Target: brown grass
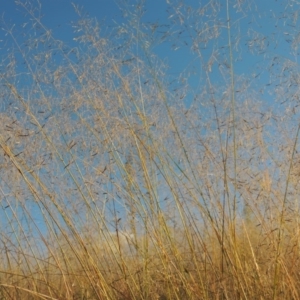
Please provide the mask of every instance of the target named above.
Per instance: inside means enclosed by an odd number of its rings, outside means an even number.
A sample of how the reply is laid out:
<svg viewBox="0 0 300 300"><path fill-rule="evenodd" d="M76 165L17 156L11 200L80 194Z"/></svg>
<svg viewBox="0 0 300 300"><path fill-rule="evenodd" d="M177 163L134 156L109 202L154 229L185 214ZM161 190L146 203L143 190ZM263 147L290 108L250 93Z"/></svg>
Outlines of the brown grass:
<svg viewBox="0 0 300 300"><path fill-rule="evenodd" d="M203 63L202 92L191 91L187 83L179 80L174 90L168 82L167 67L149 51L150 34L133 35L139 14L129 14L129 23L115 29L108 38L102 37L96 21L80 16L76 24L78 47L70 48L54 38L30 4L18 3L33 23L24 40L18 40L16 33L5 23L4 27L15 48L1 64L0 157L1 226L0 239L0 299L255 299L300 299L299 276L300 238L298 194L299 184L299 154L296 100L289 100L285 92L285 80L276 90L282 96L280 111L265 104L257 90L249 86L245 78L234 74L235 40L231 41L232 22L218 20L218 8L212 0L206 8L215 25L200 36L216 42L223 27L228 34L226 58L219 56L219 67L224 81L215 85L210 74L215 47L208 63L197 46L200 42L188 31L194 42L194 55ZM176 26L188 24L194 15L181 20L184 5L175 10L175 33L169 28L168 36L176 39ZM284 61L280 67L290 69L291 75L285 79L291 82L295 75L294 67ZM137 56L134 46L138 43L143 54ZM183 102L184 95L190 98L189 105ZM193 26L200 27L201 17ZM181 79L188 75L183 71Z"/></svg>

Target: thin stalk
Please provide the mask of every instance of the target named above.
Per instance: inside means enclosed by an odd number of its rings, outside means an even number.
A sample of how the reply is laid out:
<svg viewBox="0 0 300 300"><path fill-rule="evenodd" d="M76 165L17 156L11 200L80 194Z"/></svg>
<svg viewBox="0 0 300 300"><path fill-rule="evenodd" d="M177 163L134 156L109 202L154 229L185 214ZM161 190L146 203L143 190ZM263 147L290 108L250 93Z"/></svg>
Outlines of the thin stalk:
<svg viewBox="0 0 300 300"><path fill-rule="evenodd" d="M233 206L232 227L233 232L234 244L236 241L236 232L235 234L236 228L236 198L237 176L237 160L236 137L236 133L235 106L235 82L234 75L233 56L232 49L231 32L231 28L229 6L229 0L227 0L226 3L227 25L228 39L229 47L230 67L231 89L231 105L232 121L233 139L233 143L234 175L234 185Z"/></svg>

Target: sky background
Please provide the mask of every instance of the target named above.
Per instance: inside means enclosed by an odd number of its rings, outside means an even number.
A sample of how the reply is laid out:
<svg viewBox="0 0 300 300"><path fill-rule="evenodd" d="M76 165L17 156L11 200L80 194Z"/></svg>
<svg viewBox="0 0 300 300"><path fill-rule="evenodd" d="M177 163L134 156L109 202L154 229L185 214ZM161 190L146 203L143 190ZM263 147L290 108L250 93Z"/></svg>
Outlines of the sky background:
<svg viewBox="0 0 300 300"><path fill-rule="evenodd" d="M218 38L209 40L207 43L199 42L203 61L199 61L199 55L192 49L195 38L195 28L199 32L205 25L212 26L213 19L217 19L226 25L226 1L184 1L185 5L180 5L180 1L150 0L152 1L144 1L143 16L140 21L140 27L141 31L153 24L167 25L170 33L169 38L163 39L163 26L153 35L158 39L151 44L151 52L155 53L161 60L169 66L168 75L176 77L181 72L185 72L185 76L189 78L188 82L195 92L199 92L204 81L202 77L204 64L208 62L213 51L218 51L221 55L229 57L227 29L221 28ZM247 1L229 1L232 37L234 61L234 71L237 76L245 75L255 78L256 88L260 87L266 89L270 79L270 74L265 70L273 64L269 61L276 56L293 61L297 63L297 49L291 54L291 35L295 39L298 24L297 15L299 8L297 1L278 1L274 0L262 1L251 0ZM97 19L100 23L101 36L109 36L114 28L128 23L131 14L124 15L121 10L127 7L128 11L133 13L137 9L136 1L129 1L125 4L120 1L93 0L83 1L51 0L53 1L40 1L40 13L44 26L51 30L55 38L64 42L71 47L79 46L74 40L73 24L78 18L74 8L74 4L86 16ZM2 1L1 7L2 27L0 34L0 56L5 57L14 46L14 42L6 33L6 28L12 28L16 39L21 42L30 22L30 17L21 6L12 1ZM223 81L218 70L218 66L221 62L213 61L210 79L217 81ZM212 18L213 9L204 10L213 2L221 4L214 5L220 11ZM202 14L198 13L202 7L204 9ZM184 29L183 35L177 34ZM186 17L182 24L180 19ZM37 2L32 2L37 8ZM190 12L185 8L189 6Z"/></svg>
<svg viewBox="0 0 300 300"><path fill-rule="evenodd" d="M185 95L177 95L184 100L185 106L190 107L194 97L201 94L207 89L208 79L217 89L216 94L221 100L230 81L230 53L227 23L226 1L199 1L187 0L182 2L173 0L158 0L144 1L143 14L134 28L129 22L136 18L138 7L135 1L85 0L87 1L43 0L40 8L34 0L32 8L39 15L46 30L51 30L54 38L62 41L70 47L84 47L74 40L77 36L73 26L79 18L74 9L74 5L78 7L84 18L96 18L100 23L100 36L109 38L117 45L125 41L116 34L121 28L129 31L128 37L146 34L138 42L134 42L131 51L138 57L146 61L145 48L167 66L165 81L170 82L183 80L188 87ZM229 1L230 29L237 102L241 104L247 95L241 92L244 87L255 95L258 102L263 102L267 106L280 110L280 104L288 99L298 101L299 86L298 47L300 40L298 15L300 4L296 1L257 0ZM1 1L1 22L0 41L1 73L8 62L5 57L13 53L17 59L17 74L24 72L22 59L18 54L18 44L24 52L30 51L24 43L29 36L35 36L32 26L35 22L22 6L18 5L13 0ZM20 76L16 84L25 85L24 77ZM7 33L11 28L12 36ZM170 84L170 93L174 86Z"/></svg>

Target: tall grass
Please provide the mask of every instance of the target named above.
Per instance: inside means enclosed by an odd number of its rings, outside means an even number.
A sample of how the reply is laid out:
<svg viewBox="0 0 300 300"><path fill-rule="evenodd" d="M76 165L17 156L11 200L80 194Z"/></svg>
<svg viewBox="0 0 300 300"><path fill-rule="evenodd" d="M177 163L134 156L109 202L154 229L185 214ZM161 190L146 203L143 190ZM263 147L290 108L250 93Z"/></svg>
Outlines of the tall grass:
<svg viewBox="0 0 300 300"><path fill-rule="evenodd" d="M14 47L1 64L0 154L1 229L0 234L0 299L300 299L299 278L300 227L298 198L299 176L297 65L288 59L264 56L270 64L270 90L277 93L279 104L268 105L253 84L260 74L249 75L251 79L235 74L234 65L239 57L237 40L232 38L235 23L232 19L233 8L251 14L240 0L234 4L227 0L227 14L222 15L220 3L212 0L193 12L185 3L173 1L169 17L172 26L156 25L166 31L156 31L155 24L143 24L142 5L134 11L124 9L128 17L127 23L113 29L108 37L103 37L96 21L88 18L77 8L78 22L73 24L76 47L69 47L55 38L43 24L35 5L19 1L19 6L27 15L32 27L26 26L23 36L6 22L1 23ZM192 89L187 80L190 68L182 72L175 83L170 83L167 65L150 51L162 43L183 47L183 40L192 45L192 55L202 68L199 77L199 88ZM249 45L251 51L262 51L266 43L256 33L250 32L254 36ZM213 47L208 59L201 45L219 42L220 49ZM217 83L212 74L216 64L220 72ZM180 39L179 28L185 33L184 38ZM277 78L276 72L285 75ZM272 73L274 63L277 69Z"/></svg>

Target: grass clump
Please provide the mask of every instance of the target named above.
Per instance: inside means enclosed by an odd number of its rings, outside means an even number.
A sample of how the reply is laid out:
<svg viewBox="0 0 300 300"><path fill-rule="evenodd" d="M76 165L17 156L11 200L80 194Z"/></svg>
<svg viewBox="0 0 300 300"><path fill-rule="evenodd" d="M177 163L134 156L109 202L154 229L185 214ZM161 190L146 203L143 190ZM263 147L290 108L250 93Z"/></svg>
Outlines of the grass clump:
<svg viewBox="0 0 300 300"><path fill-rule="evenodd" d="M157 31L153 24L143 23L142 6L133 11L122 6L128 17L127 23L113 29L109 36L102 36L97 22L84 16L77 7L78 22L74 24L76 45L69 47L60 41L44 26L34 5L17 1L32 23L24 38L18 39L15 30L4 22L3 27L14 46L1 64L0 155L1 228L0 237L0 299L299 299L299 207L298 203L299 175L298 117L297 90L293 85L298 76L297 66L288 59L269 57L268 46L258 33L248 30L250 53L264 51L266 63L270 62L269 76L272 83L265 85L264 79L256 81L260 73L250 75L251 79L235 74L234 67L239 56L237 40L233 39L237 24L231 20L241 12L251 14L239 0L234 5L227 1L227 14L223 14L220 3L212 0L194 10L185 3L173 1L169 17L171 25L155 25L167 31ZM175 49L189 43L193 58L201 63L201 72L195 70L200 86L193 88L192 66L188 67L172 82L166 65L151 50L161 47L159 40ZM257 87L261 84L263 89L272 85L281 101L268 105ZM287 85L294 90L293 98L286 91ZM275 76L280 68L284 79ZM214 78L217 66L219 75ZM177 33L181 27L183 36Z"/></svg>

